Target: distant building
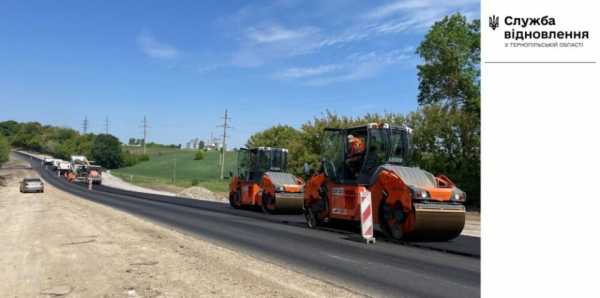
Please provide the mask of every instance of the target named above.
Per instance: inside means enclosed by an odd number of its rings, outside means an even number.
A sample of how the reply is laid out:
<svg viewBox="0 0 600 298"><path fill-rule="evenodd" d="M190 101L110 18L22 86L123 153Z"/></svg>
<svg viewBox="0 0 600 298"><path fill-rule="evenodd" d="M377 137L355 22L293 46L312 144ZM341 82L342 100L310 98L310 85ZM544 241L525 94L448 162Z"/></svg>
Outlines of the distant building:
<svg viewBox="0 0 600 298"><path fill-rule="evenodd" d="M212 150L217 151L219 147L218 146L218 145L214 143L209 143L211 144L205 145L205 149L208 150Z"/></svg>

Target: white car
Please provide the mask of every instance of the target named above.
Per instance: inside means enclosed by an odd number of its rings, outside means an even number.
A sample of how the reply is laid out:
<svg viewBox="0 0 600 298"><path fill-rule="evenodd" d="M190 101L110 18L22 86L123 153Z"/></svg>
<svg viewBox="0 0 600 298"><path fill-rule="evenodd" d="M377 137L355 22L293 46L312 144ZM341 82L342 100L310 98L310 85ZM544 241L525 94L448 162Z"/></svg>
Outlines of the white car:
<svg viewBox="0 0 600 298"><path fill-rule="evenodd" d="M43 160L43 164L45 165L49 165L53 164L53 158L51 157L44 157Z"/></svg>
<svg viewBox="0 0 600 298"><path fill-rule="evenodd" d="M44 187L43 183L40 178L24 178L20 183L20 191L21 193L34 192L39 192L43 193L44 191Z"/></svg>

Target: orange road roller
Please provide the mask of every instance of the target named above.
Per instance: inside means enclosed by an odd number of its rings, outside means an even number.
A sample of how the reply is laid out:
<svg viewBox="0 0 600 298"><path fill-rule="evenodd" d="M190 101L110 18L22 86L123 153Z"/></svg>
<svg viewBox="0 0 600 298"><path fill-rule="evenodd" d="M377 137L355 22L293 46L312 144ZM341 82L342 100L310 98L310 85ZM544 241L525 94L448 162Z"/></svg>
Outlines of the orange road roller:
<svg viewBox="0 0 600 298"><path fill-rule="evenodd" d="M236 209L248 206L260 206L264 212L268 214L279 213L302 213L304 202L303 194L305 185L305 181L302 178L296 177L286 171L287 166L288 150L281 148L259 147L258 148L240 149L238 155L238 174L232 180L229 187L229 199L231 207Z"/></svg>
<svg viewBox="0 0 600 298"><path fill-rule="evenodd" d="M321 169L308 180L304 194L305 214L309 226L313 227L326 224L332 220L337 220L360 223L360 193L366 191L371 192L373 219L385 236L391 239L414 241L446 241L455 238L462 232L465 222L465 206L466 194L458 188L444 175L435 176L420 168L408 166L411 129L405 126L390 125L379 122L340 129L325 128L321 143ZM305 163L305 171L308 176L309 166Z"/></svg>

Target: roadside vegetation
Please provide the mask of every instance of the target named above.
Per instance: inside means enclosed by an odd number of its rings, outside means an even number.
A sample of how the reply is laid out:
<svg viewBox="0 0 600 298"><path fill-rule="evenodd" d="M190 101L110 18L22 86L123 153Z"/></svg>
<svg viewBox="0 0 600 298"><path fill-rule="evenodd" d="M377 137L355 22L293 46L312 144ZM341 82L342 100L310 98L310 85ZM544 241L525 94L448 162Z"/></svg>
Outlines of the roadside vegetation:
<svg viewBox="0 0 600 298"><path fill-rule="evenodd" d="M7 160L8 162L8 159L10 151L10 146L8 142L4 137L3 135L0 135L0 168Z"/></svg>

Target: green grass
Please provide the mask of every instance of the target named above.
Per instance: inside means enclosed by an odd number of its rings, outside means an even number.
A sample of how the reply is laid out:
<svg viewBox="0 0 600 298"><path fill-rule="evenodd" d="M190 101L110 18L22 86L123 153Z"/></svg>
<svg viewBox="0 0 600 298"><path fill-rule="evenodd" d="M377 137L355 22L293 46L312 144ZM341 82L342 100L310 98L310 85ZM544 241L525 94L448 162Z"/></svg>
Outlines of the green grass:
<svg viewBox="0 0 600 298"><path fill-rule="evenodd" d="M147 153L150 154L150 160L133 166L114 170L111 170L111 173L129 182L130 175L133 175L133 183L142 185L145 184L152 184L171 185L181 187L191 187L191 181L194 176L200 181L199 185L215 192L225 193L228 192L229 180L220 180L219 152L211 151L204 152L204 160L194 160L196 150L184 150L165 148L147 148ZM237 166L237 152L227 152L224 170L224 176L228 177L230 168L236 172ZM176 160L176 166L175 181L173 179L175 158ZM139 147L134 147L139 154L143 149ZM125 147L125 151L133 147ZM162 152L162 156L158 156L158 152Z"/></svg>

